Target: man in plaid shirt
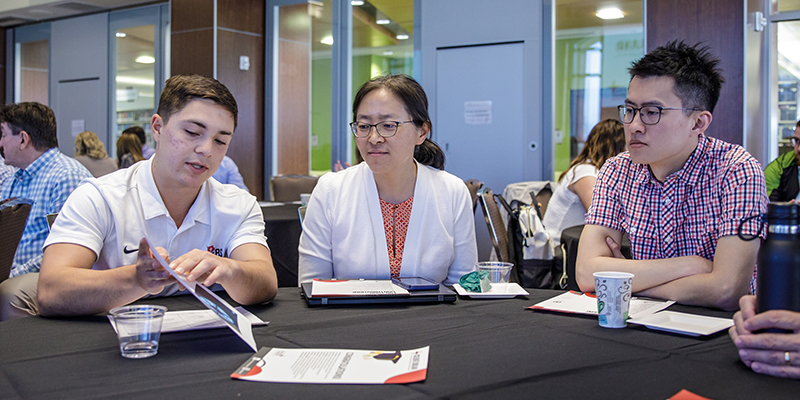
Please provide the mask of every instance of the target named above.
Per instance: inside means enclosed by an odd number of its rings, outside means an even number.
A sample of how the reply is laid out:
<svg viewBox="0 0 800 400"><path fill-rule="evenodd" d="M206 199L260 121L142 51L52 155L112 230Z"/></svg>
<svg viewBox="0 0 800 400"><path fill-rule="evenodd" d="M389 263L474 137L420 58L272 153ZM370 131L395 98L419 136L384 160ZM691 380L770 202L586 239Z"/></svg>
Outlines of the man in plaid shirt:
<svg viewBox="0 0 800 400"><path fill-rule="evenodd" d="M40 271L43 252L42 248L49 231L46 215L59 212L67 198L83 179L92 177L88 170L77 161L59 152L55 116L50 107L34 102L5 105L0 112L0 153L5 159L6 164L19 168L14 174L7 178L0 188L0 199L15 197L33 200L33 204L17 249L9 277L12 278ZM12 298L19 302L15 295L20 279L9 279L0 284L0 321L4 320L16 310L11 304Z"/></svg>
<svg viewBox="0 0 800 400"><path fill-rule="evenodd" d="M718 61L705 48L672 42L649 53L630 68L631 78L625 105L619 107L620 117L624 123L627 151L607 161L600 171L594 188L592 204L586 216L586 225L580 240L576 268L576 279L583 291L594 291L594 271L618 271L634 273L633 291L645 296L672 299L684 304L707 306L732 310L737 308L739 298L751 291L760 241L742 241L736 234L741 221L744 235L756 235L759 230L759 219L745 219L764 213L768 202L764 175L758 161L742 148L704 135L712 119L712 112L718 100L723 79L717 67ZM630 235L632 260L624 259L618 249L623 231Z"/></svg>

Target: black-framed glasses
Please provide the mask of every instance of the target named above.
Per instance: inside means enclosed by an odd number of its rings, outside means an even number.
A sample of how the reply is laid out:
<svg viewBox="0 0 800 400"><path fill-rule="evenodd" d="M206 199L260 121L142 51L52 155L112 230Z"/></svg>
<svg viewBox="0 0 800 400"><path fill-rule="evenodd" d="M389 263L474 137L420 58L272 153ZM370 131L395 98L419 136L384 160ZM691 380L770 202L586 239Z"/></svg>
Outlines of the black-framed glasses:
<svg viewBox="0 0 800 400"><path fill-rule="evenodd" d="M639 112L642 123L646 125L654 125L660 122L663 110L680 110L703 111L701 108L682 108L653 106L645 106L637 108L631 106L619 105L618 108L620 120L626 124L632 123L637 112Z"/></svg>
<svg viewBox="0 0 800 400"><path fill-rule="evenodd" d="M370 124L363 122L351 122L349 125L354 136L358 138L363 138L368 137L371 131L374 126L380 136L386 138L394 136L397 132L398 126L404 123L413 123L413 121L382 121L375 124Z"/></svg>

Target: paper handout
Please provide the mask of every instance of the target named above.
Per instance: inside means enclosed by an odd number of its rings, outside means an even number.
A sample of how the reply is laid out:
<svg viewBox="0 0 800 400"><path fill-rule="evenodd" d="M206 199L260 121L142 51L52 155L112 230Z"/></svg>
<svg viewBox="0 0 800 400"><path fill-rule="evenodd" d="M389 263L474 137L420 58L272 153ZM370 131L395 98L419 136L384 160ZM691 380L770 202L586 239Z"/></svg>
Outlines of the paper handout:
<svg viewBox="0 0 800 400"><path fill-rule="evenodd" d="M569 291L529 307L528 309L553 311L571 313L590 315L598 315L596 297L592 294ZM633 318L654 313L662 310L672 305L675 301L668 300L648 299L632 297L630 303L629 318Z"/></svg>
<svg viewBox="0 0 800 400"><path fill-rule="evenodd" d="M409 292L405 289L392 283L390 280L327 280L313 279L311 297L330 296L408 296Z"/></svg>
<svg viewBox="0 0 800 400"><path fill-rule="evenodd" d="M422 381L426 379L428 361L430 348L427 346L420 349L380 351L336 349L300 349L262 348L233 373L232 378L255 381L287 383L364 384L398 384Z"/></svg>
<svg viewBox="0 0 800 400"><path fill-rule="evenodd" d="M165 313L162 324L161 333L165 333L220 328L228 327L224 320L218 318L215 312L211 310L205 309L203 310L169 311ZM240 306L234 308L247 317L254 326L266 325L269 323L262 320L257 316ZM116 323L115 325L113 314L107 316L116 332Z"/></svg>
<svg viewBox="0 0 800 400"><path fill-rule="evenodd" d="M152 251L154 257L158 260L162 267L191 293L228 325L228 327L250 346L255 352L258 349L253 336L252 327L250 320L214 293L204 285L187 281L184 276L178 274L170 267L166 261L155 249L156 248L148 238L145 238Z"/></svg>

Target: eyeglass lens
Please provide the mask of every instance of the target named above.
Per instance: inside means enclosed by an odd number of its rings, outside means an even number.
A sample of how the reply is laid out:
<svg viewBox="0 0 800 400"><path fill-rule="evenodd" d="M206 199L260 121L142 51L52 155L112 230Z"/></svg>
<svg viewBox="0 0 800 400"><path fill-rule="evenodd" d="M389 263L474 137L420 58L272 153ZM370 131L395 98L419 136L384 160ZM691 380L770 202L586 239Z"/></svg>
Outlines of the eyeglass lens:
<svg viewBox="0 0 800 400"><path fill-rule="evenodd" d="M620 119L627 124L632 123L638 110L639 111L643 123L649 125L656 124L660 121L661 111L657 106L646 106L639 109L629 107L619 106Z"/></svg>
<svg viewBox="0 0 800 400"><path fill-rule="evenodd" d="M385 121L374 125L363 123L352 123L351 128L353 132L356 137L367 137L369 134L372 127L374 126L380 136L388 137L393 136L396 132L398 126L398 122L389 121Z"/></svg>

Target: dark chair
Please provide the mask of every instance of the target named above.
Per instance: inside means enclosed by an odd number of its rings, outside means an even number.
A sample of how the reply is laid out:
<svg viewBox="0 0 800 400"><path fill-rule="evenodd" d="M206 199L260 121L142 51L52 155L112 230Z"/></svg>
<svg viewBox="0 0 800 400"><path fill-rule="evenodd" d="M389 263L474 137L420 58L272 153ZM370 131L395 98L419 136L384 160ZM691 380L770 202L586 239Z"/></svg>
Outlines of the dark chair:
<svg viewBox="0 0 800 400"><path fill-rule="evenodd" d="M477 194L479 190L483 187L483 183L475 179L469 179L464 181L468 189L472 200L473 208L473 212L475 212L477 205L478 201Z"/></svg>
<svg viewBox="0 0 800 400"><path fill-rule="evenodd" d="M508 238L507 231L500 213L499 207L495 199L495 196L489 188L484 187L478 191L478 198L484 215L495 252L499 261L512 262L509 257L508 246Z"/></svg>
<svg viewBox="0 0 800 400"><path fill-rule="evenodd" d="M13 198L5 201L0 205L0 245L0 278L0 282L6 280L9 276L17 248L25 227L28 215L32 206L31 201Z"/></svg>
<svg viewBox="0 0 800 400"><path fill-rule="evenodd" d="M300 201L302 193L312 193L319 177L307 175L278 175L270 178L270 193L272 201L277 202L285 202Z"/></svg>
<svg viewBox="0 0 800 400"><path fill-rule="evenodd" d="M564 269L566 276L566 285L565 289L570 290L581 291L576 281L575 270L579 240L585 225L579 225L563 229L561 236L561 243L563 254ZM632 258L629 238L627 232L623 232L622 241L620 245L620 250L624 257L630 259Z"/></svg>

